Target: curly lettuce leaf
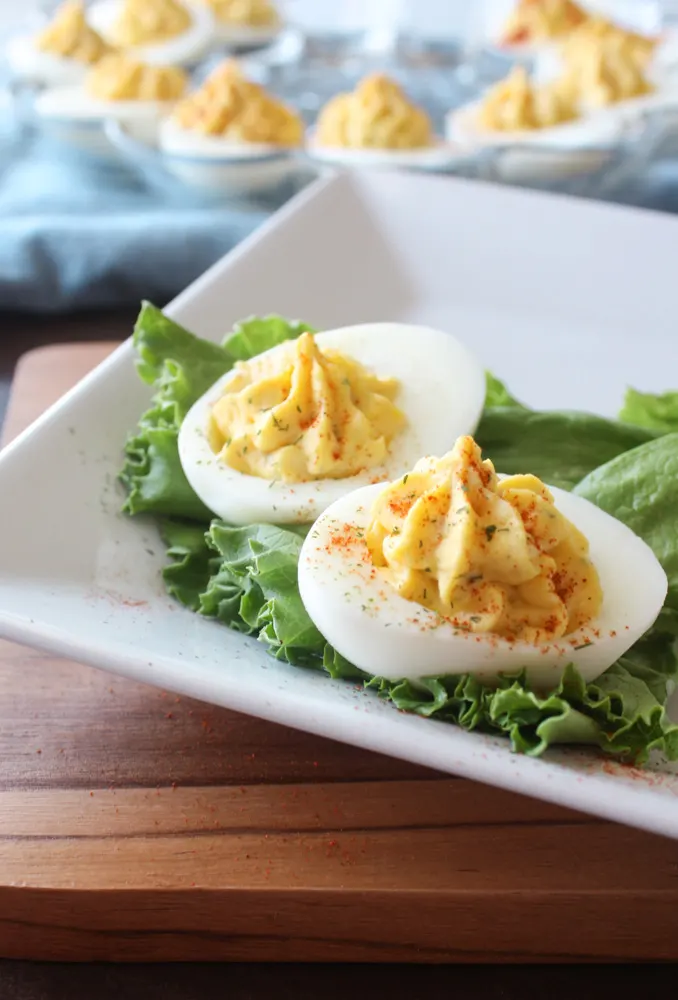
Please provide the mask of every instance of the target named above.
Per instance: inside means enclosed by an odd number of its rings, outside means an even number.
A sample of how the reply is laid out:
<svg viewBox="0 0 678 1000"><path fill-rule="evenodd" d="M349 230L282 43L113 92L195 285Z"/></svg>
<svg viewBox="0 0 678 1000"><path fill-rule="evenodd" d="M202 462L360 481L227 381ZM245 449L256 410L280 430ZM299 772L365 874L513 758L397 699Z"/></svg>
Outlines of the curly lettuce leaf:
<svg viewBox="0 0 678 1000"><path fill-rule="evenodd" d="M626 393L623 407L618 417L621 421L639 426L658 430L664 433L678 432L678 392L672 391L661 394L654 394L642 393L630 387Z"/></svg>
<svg viewBox="0 0 678 1000"><path fill-rule="evenodd" d="M178 427L192 405L217 379L232 367L233 359L227 351L219 345L196 336L168 317L151 303L144 302L134 328L133 342L138 354L137 370L141 378L155 389L154 402L172 405L174 409L172 423Z"/></svg>
<svg viewBox="0 0 678 1000"><path fill-rule="evenodd" d="M238 360L244 360L299 334L308 328L301 322L290 323L274 315L262 319L252 318L236 326L222 346L195 336L150 303L144 302L135 326L133 342L138 354L137 369L141 378L155 389L151 406L141 417L137 428L126 443L124 465L119 477L128 492L124 510L133 515L143 513L200 521L209 521L211 513L193 491L182 469L178 452L178 434L182 421L193 404Z"/></svg>
<svg viewBox="0 0 678 1000"><path fill-rule="evenodd" d="M586 413L562 411L532 411L515 406L486 407L476 433L476 439L487 457L491 459L497 471L507 474L532 473L548 484L570 490L592 470L621 454L657 437L658 431L625 424Z"/></svg>
<svg viewBox="0 0 678 1000"><path fill-rule="evenodd" d="M219 561L206 543L206 526L169 519L160 524L161 536L167 548L166 554L169 562L163 569L163 577L168 593L191 610L196 612L200 610L202 596L210 579L219 569Z"/></svg>
<svg viewBox="0 0 678 1000"><path fill-rule="evenodd" d="M375 677L366 684L400 709L458 725L465 729L508 736L514 750L538 757L549 747L561 744L584 744L597 746L610 755L642 765L653 750L661 751L670 759L678 759L678 728L667 717L665 708L666 688L676 673L676 656L666 648L664 654L668 669L664 676L656 666L647 668L655 674L653 678L640 676L632 662L621 660L594 682L586 684L574 666L568 665L557 687L545 695L530 689L524 674L503 677L496 688L485 687L473 676L426 678L415 685L408 681L394 682Z"/></svg>
<svg viewBox="0 0 678 1000"><path fill-rule="evenodd" d="M231 334L224 342L223 346L233 360L247 360L279 344L291 339L295 339L302 333L307 331L313 333L315 329L300 321L288 321L278 316L267 316L263 318L252 317L237 324Z"/></svg>

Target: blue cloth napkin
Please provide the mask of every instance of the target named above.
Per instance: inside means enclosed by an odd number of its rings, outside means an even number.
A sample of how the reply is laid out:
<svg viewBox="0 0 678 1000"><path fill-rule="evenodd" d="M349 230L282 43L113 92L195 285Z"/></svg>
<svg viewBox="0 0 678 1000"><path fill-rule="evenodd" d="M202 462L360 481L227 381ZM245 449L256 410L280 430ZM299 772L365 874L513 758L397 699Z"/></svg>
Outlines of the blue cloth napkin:
<svg viewBox="0 0 678 1000"><path fill-rule="evenodd" d="M287 189L274 192L265 203L228 205L208 201L179 186L163 191L162 186L150 185L124 166L96 161L68 150L48 138L29 134L9 136L0 134L0 310L55 312L80 308L135 304L143 297L163 304L263 222L294 191Z"/></svg>
<svg viewBox="0 0 678 1000"><path fill-rule="evenodd" d="M0 116L0 311L62 312L83 308L135 305L144 297L163 305L251 232L313 176L312 172L255 204L210 202L184 187L135 174L127 166L96 161L35 133L19 132ZM641 174L604 193L589 192L590 197L678 213L678 151L673 150L663 162L646 165Z"/></svg>

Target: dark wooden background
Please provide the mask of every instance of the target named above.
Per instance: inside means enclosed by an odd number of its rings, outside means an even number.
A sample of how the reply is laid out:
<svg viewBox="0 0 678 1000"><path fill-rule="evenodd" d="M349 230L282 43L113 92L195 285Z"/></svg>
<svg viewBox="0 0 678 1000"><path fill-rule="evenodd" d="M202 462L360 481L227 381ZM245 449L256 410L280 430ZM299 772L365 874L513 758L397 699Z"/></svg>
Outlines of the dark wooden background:
<svg viewBox="0 0 678 1000"><path fill-rule="evenodd" d="M671 972L661 967L541 966L458 966L254 965L77 965L0 961L0 1000L143 1000L210 1000L217 997L232 1000L290 1000L377 997L433 1000L437 998L506 1000L548 997L552 1000L582 1000L611 993L618 997L659 997ZM0 313L0 421L16 360L25 351L45 343L110 339L119 340L129 332L135 311L124 311L61 317L28 317Z"/></svg>

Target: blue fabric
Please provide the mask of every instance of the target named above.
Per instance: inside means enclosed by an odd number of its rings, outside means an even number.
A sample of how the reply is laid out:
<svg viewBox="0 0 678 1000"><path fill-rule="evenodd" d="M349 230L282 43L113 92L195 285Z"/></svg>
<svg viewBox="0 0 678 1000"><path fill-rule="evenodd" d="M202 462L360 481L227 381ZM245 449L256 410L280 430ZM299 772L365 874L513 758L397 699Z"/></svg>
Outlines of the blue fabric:
<svg viewBox="0 0 678 1000"><path fill-rule="evenodd" d="M187 189L149 176L142 178L124 166L109 165L71 152L49 139L28 133L18 134L0 112L0 310L58 312L90 307L135 305L144 297L162 305L257 227L294 192L294 185L273 193L264 203L228 205L202 200ZM678 161L673 150L662 162L647 165L640 175L597 195L611 201L678 213Z"/></svg>
<svg viewBox="0 0 678 1000"><path fill-rule="evenodd" d="M109 164L72 153L45 137L0 134L0 309L46 312L137 303L141 297L164 303L251 232L294 191L278 191L264 203L227 205L201 200L183 188L167 188L145 182L122 165Z"/></svg>

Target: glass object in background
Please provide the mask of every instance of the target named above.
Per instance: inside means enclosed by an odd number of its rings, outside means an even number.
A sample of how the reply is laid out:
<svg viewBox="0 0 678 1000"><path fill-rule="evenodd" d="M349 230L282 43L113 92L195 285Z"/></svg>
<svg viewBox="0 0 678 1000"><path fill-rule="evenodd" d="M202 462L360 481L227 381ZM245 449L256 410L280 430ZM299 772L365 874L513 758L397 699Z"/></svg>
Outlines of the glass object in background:
<svg viewBox="0 0 678 1000"><path fill-rule="evenodd" d="M456 0L448 6L455 9L461 46L457 76L458 81L463 89L463 102L473 99L488 86L501 78L515 61L526 62L529 66L529 60L502 51L497 44L503 25L515 5L514 0L477 0L470 2Z"/></svg>

